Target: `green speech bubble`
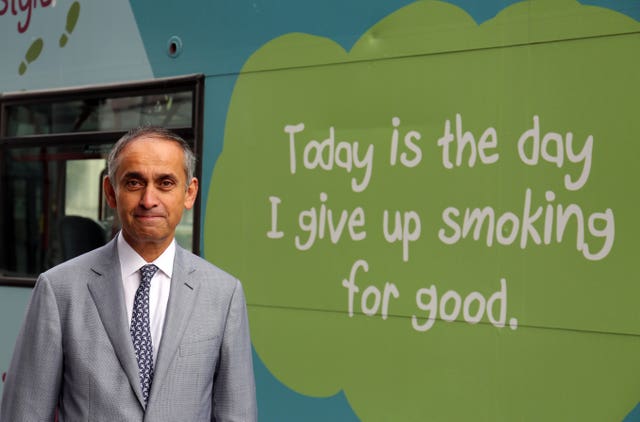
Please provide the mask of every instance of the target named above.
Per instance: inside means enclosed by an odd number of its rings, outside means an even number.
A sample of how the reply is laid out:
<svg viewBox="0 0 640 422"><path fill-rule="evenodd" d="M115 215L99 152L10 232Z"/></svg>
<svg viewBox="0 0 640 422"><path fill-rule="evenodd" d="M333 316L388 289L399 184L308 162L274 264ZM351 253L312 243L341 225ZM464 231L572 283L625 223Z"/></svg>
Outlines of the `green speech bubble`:
<svg viewBox="0 0 640 422"><path fill-rule="evenodd" d="M343 389L356 414L364 421L481 420L621 420L636 403L640 321L637 306L640 289L635 281L636 240L640 234L632 183L638 180L636 100L639 92L638 23L620 14L570 1L537 1L516 4L479 26L460 9L445 3L423 1L407 6L376 24L347 53L333 41L305 34L289 34L267 43L248 60L237 80L228 114L223 151L214 171L205 223L206 257L241 278L248 296L253 346L268 367L283 383L303 394L326 397Z"/></svg>

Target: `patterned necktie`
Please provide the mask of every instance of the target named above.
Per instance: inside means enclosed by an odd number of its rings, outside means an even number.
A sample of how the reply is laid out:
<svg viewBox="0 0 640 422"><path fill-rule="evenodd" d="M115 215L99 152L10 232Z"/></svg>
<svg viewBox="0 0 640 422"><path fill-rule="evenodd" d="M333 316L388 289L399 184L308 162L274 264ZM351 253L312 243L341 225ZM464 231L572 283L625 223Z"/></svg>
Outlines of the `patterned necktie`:
<svg viewBox="0 0 640 422"><path fill-rule="evenodd" d="M148 399L153 376L153 351L151 334L150 329L149 304L149 297L150 283L152 278L159 268L152 264L148 264L140 268L141 282L135 295L130 331L137 360L139 369L139 373L143 398L146 406Z"/></svg>

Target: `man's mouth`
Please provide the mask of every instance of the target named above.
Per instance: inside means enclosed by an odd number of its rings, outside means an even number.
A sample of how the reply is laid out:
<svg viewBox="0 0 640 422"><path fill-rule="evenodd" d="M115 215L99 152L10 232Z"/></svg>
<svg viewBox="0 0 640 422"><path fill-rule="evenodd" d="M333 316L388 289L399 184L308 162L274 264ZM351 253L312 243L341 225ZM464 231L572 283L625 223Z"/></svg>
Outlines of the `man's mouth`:
<svg viewBox="0 0 640 422"><path fill-rule="evenodd" d="M164 216L163 215L151 214L137 214L133 216L136 217L134 218L141 220L152 220L164 218Z"/></svg>

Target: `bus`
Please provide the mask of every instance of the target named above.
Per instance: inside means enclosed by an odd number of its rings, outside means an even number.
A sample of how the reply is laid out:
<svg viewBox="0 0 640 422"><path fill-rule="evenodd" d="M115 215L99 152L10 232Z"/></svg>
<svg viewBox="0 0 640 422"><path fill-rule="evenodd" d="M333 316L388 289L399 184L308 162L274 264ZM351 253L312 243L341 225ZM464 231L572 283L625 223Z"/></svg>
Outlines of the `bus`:
<svg viewBox="0 0 640 422"><path fill-rule="evenodd" d="M153 124L170 128L190 142L198 158L199 198L177 228L178 243L241 279L247 297L260 421L309 421L640 421L640 279L634 273L640 227L634 181L640 181L637 105L640 91L640 3L635 0L466 0L192 1L185 2L57 0L2 0L0 8L0 373L6 373L28 299L39 272L109 241L120 228L101 191L108 150L131 127Z"/></svg>

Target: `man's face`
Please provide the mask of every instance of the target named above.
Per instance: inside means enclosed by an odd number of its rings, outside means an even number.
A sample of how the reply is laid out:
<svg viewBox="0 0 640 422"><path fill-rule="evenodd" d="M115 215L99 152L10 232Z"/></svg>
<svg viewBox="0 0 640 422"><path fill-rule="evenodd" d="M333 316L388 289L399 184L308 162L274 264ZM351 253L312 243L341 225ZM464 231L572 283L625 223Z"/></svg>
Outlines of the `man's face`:
<svg viewBox="0 0 640 422"><path fill-rule="evenodd" d="M184 155L182 149L178 143L149 135L135 140L126 145L119 155L119 165L113 181L105 177L104 188L108 205L116 209L122 226L122 233L129 244L145 259L153 260L167 247L174 237L175 229L181 219L184 208L191 209L195 201L198 187L197 179L194 178L187 183L184 166Z"/></svg>

